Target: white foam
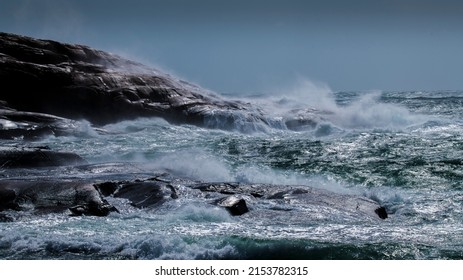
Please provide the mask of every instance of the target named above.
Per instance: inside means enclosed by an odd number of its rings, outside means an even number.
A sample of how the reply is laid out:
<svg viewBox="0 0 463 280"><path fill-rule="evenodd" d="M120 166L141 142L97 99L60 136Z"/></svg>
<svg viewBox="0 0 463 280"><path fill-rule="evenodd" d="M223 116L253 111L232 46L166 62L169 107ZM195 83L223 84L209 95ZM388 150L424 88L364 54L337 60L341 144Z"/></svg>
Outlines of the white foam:
<svg viewBox="0 0 463 280"><path fill-rule="evenodd" d="M289 104L298 104L298 106L309 106L324 113L322 117L336 126L346 129L401 128L417 123L421 123L427 119L421 115L411 113L408 109L397 104L382 103L380 99L382 91L374 91L366 92L347 106L341 106L336 103L333 91L325 84L312 82L308 80L301 79L297 84L295 88L288 90L285 98L290 100Z"/></svg>
<svg viewBox="0 0 463 280"><path fill-rule="evenodd" d="M368 129L373 128L387 128L385 129L402 128L417 123L421 122L424 120L423 116L413 114L407 109L395 104L380 103L379 100L381 93L379 92L372 92L363 96L357 101L345 107L337 107L332 117L328 117L336 124L345 128L364 128Z"/></svg>
<svg viewBox="0 0 463 280"><path fill-rule="evenodd" d="M230 215L224 208L212 205L202 204L189 203L184 205L177 209L172 213L164 215L165 221L170 222L177 224L181 221L185 222L208 223L233 222L233 220Z"/></svg>
<svg viewBox="0 0 463 280"><path fill-rule="evenodd" d="M232 181L233 178L230 172L230 167L222 160L210 153L199 148L193 148L195 149L180 151L176 151L171 153L167 153L151 160L150 167L157 169L166 169L173 173L196 179L200 179L204 181Z"/></svg>
<svg viewBox="0 0 463 280"><path fill-rule="evenodd" d="M3 129L14 129L18 128L17 124L16 124L13 122L8 120L2 119L0 119L0 127Z"/></svg>

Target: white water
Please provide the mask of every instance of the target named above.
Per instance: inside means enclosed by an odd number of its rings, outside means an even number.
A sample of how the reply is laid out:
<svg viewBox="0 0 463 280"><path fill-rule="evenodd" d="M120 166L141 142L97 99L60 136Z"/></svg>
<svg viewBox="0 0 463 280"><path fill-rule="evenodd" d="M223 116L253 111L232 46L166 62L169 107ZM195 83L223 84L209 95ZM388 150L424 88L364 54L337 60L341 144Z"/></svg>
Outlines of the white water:
<svg viewBox="0 0 463 280"><path fill-rule="evenodd" d="M53 149L76 152L93 164L102 163L134 163L130 170L123 164L119 167L103 166L91 174L68 171L67 176L91 176L117 173L124 169L133 179L150 176L159 170L194 180L306 185L340 194L363 195L381 203L388 210L389 219L382 221L352 214L321 205L310 204L302 198L294 197L285 202L274 200L257 203L256 198L246 196L251 212L240 217L232 217L224 209L195 200L193 191L183 187L183 192L192 192L189 199L172 200L155 211L138 210L128 206L126 201L116 199L112 201L121 212L107 217L69 217L51 214L39 218L25 217L14 223L0 223L0 253L3 258L137 258L160 259L259 258L356 258L411 259L462 258L462 190L463 126L460 118L461 108L455 108L455 98L461 98L461 93L450 95L451 100L434 98L418 99L422 95L433 97L433 93L333 93L327 88L313 88L308 91L301 90L284 97L254 97L253 101L273 117L299 106L310 106L329 113L323 114L324 122L312 130L296 132L277 128L249 134L190 126L174 126L161 119L142 119L105 126L106 135L84 124L82 137L51 137L36 143ZM310 104L314 99L306 96L305 92L315 92L318 100ZM20 176L32 176L32 172L24 171ZM424 108L435 108L429 114ZM432 105L439 101L438 109Z"/></svg>

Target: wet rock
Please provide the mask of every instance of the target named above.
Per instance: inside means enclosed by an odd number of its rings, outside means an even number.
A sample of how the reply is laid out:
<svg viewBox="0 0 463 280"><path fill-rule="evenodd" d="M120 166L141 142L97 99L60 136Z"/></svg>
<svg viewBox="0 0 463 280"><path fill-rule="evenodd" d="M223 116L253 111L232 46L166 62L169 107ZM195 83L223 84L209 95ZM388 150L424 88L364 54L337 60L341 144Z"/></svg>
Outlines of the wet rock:
<svg viewBox="0 0 463 280"><path fill-rule="evenodd" d="M217 182L213 183L203 183L195 184L190 187L200 190L204 192L215 192L223 194L248 194L254 196L252 197L261 198L265 196L265 194L269 192L268 187L272 187L270 185L258 184L244 184L236 183L230 182L232 183L225 182L223 183Z"/></svg>
<svg viewBox="0 0 463 280"><path fill-rule="evenodd" d="M35 140L51 135L58 136L81 135L82 133L80 127L83 125L76 121L51 115L39 113L18 111L10 109L0 109L0 139L12 139Z"/></svg>
<svg viewBox="0 0 463 280"><path fill-rule="evenodd" d="M236 196L230 196L223 199L219 200L218 205L224 207L231 215L236 216L242 215L248 212L249 212L246 202L243 198Z"/></svg>
<svg viewBox="0 0 463 280"><path fill-rule="evenodd" d="M0 168L32 168L43 167L58 166L73 165L86 164L87 162L82 158L76 154L68 152L61 152L53 151L40 147L36 148L24 147L14 147L0 146Z"/></svg>
<svg viewBox="0 0 463 280"><path fill-rule="evenodd" d="M31 213L70 212L74 215L82 215L105 216L116 210L104 197L109 197L127 199L133 207L144 209L152 209L160 206L167 202L180 197L186 199L193 199L198 202L211 203L225 208L231 215L238 216L249 212L247 201L251 200L258 210L249 213L259 216L260 211L276 210L291 211L294 204L318 211L316 217L335 213L341 217L352 218L365 218L384 219L388 217L386 209L375 201L359 195L341 194L305 186L232 183L199 183L185 179L177 178L163 174L163 178L168 177L170 180L155 178L123 181L90 182L92 178L87 178L87 182L60 179L8 180L0 180L0 211L27 211ZM261 204L270 207L259 208Z"/></svg>
<svg viewBox="0 0 463 280"><path fill-rule="evenodd" d="M81 215L90 216L106 216L111 212L119 212L115 207L109 204L106 200L102 200L103 203L91 202L86 204L78 205L69 208L73 215L78 216L83 216Z"/></svg>
<svg viewBox="0 0 463 280"><path fill-rule="evenodd" d="M93 185L83 182L76 182L60 180L35 180L31 181L9 180L0 180L0 211L6 210L25 211L39 213L65 212L69 209L72 213L89 215L104 216L108 214L112 211L117 211L100 194Z"/></svg>
<svg viewBox="0 0 463 280"><path fill-rule="evenodd" d="M112 195L118 190L119 186L119 184L115 182L102 182L104 183L99 183L94 185L97 190L104 196L108 196Z"/></svg>
<svg viewBox="0 0 463 280"><path fill-rule="evenodd" d="M348 213L356 213L359 215L364 215L384 219L387 215L381 206L377 202L362 196L335 193L328 191L307 186L278 185L264 184L223 183L201 183L190 186L194 189L197 189L203 192L210 193L215 193L233 195L249 195L261 200L280 200L280 204L290 204L294 202L310 205L317 205L323 207L327 207Z"/></svg>
<svg viewBox="0 0 463 280"><path fill-rule="evenodd" d="M211 92L156 70L118 56L84 46L67 44L4 33L0 33L0 81L3 89L1 98L11 108L26 112L39 112L76 120L85 119L96 125L101 125L141 117L161 117L173 123L185 123L209 127L225 129L251 130L258 126L268 126L268 120L264 115L249 104L225 99Z"/></svg>
<svg viewBox="0 0 463 280"><path fill-rule="evenodd" d="M388 215L386 211L385 207L380 207L376 209L375 212L378 216L379 218L384 219L388 218Z"/></svg>
<svg viewBox="0 0 463 280"><path fill-rule="evenodd" d="M175 189L171 186L161 182L143 181L138 182L134 182L120 183L116 192L112 195L117 198L124 198L130 200L133 207L142 208L155 207L160 205L164 203L169 200L178 198Z"/></svg>
<svg viewBox="0 0 463 280"><path fill-rule="evenodd" d="M13 222L14 220L15 219L5 214L1 213L0 214L0 223L3 222Z"/></svg>

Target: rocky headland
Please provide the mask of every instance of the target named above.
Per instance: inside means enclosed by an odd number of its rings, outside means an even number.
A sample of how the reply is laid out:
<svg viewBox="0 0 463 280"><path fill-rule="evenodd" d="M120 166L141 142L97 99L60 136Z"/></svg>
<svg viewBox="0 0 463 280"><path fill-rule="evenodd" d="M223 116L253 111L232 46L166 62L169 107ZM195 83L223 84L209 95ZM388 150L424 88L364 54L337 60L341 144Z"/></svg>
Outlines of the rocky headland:
<svg viewBox="0 0 463 280"><path fill-rule="evenodd" d="M123 199L130 202L131 207L152 210L168 201L191 197L227 209L231 215L243 215L253 211L252 205L266 201L289 201L296 198L310 204L320 205L348 213L375 219L386 219L387 212L379 203L361 196L338 194L305 186L293 186L237 183L231 182L201 182L179 177L165 172L159 175L139 174L140 178L135 180L120 179L131 168L123 166L120 172L109 177L93 176L92 170L103 166L90 164L78 155L64 151L51 151L48 147L36 146L29 141L52 135L56 136L79 135L85 126L93 126L99 134L106 132L97 128L106 124L143 117L160 117L173 124L189 124L203 127L233 130L248 132L268 127L297 130L315 126L319 118L313 110L291 112L278 118L270 118L259 108L248 103L226 99L214 93L151 68L109 53L85 46L31 38L12 34L0 33L0 81L2 88L0 99L0 183L0 221L8 222L20 219L23 213L38 215L45 213L61 213L65 215L83 215L104 216L118 212L118 208L111 204L111 199ZM71 173L69 169L89 174L84 179L66 175ZM47 170L48 176L34 170Z"/></svg>

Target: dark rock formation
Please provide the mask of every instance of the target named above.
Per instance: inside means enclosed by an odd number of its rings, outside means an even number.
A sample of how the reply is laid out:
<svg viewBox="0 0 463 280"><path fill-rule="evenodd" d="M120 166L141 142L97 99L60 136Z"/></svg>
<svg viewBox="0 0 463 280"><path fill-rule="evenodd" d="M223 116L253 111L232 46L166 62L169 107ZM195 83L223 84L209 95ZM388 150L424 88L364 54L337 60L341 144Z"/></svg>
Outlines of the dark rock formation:
<svg viewBox="0 0 463 280"><path fill-rule="evenodd" d="M14 220L13 218L9 216L2 213L0 213L0 222L13 222Z"/></svg>
<svg viewBox="0 0 463 280"><path fill-rule="evenodd" d="M75 165L88 163L84 159L74 153L64 152L58 152L49 150L45 147L30 148L26 147L21 147L17 148L0 146L0 168L24 168L47 167L52 166Z"/></svg>
<svg viewBox="0 0 463 280"><path fill-rule="evenodd" d="M102 182L104 183L99 183L94 185L97 190L104 196L109 196L113 194L117 191L119 187L119 183L115 182Z"/></svg>
<svg viewBox="0 0 463 280"><path fill-rule="evenodd" d="M340 194L306 186L286 186L280 185L258 184L224 183L199 183L190 187L209 193L219 193L229 195L248 195L260 199L279 200L289 202L296 199L300 204L301 202L312 205L320 205L329 207L340 210L345 212L360 213L385 219L387 216L386 209L374 201L365 197L352 195Z"/></svg>
<svg viewBox="0 0 463 280"><path fill-rule="evenodd" d="M35 180L31 181L21 180L4 180L0 181L0 211L8 210L25 211L31 211L37 213L64 212L69 209L73 214L80 215L87 215L104 216L115 210L100 194L93 185L83 182L75 181L53 180Z"/></svg>
<svg viewBox="0 0 463 280"><path fill-rule="evenodd" d="M161 117L173 123L185 123L225 129L231 128L245 130L250 127L268 124L266 118L249 104L226 100L210 92L135 62L101 51L84 46L67 44L4 33L0 33L0 81L2 88L3 107L10 107L20 111L45 113L76 120L85 119L96 125L100 125L140 117Z"/></svg>
<svg viewBox="0 0 463 280"><path fill-rule="evenodd" d="M288 112L284 118L284 122L287 128L289 129L298 131L314 129L318 124L324 120L323 116L329 114L329 112L314 110L316 109L295 109Z"/></svg>
<svg viewBox="0 0 463 280"><path fill-rule="evenodd" d="M133 182L125 182L117 183L117 187L112 194L115 198L124 198L130 201L132 206L139 208L146 208L159 206L168 200L172 199L176 199L178 197L175 190L172 186L160 182L140 181ZM109 194L112 189L107 187L112 185L109 182L99 185L98 189L103 189L105 194Z"/></svg>
<svg viewBox="0 0 463 280"><path fill-rule="evenodd" d="M310 205L343 213L347 216L387 218L386 209L374 201L361 196L339 194L304 186L295 186L256 184L224 183L196 183L188 180L177 178L172 181L153 179L129 181L110 181L94 183L90 178L84 182L74 179L47 179L37 178L29 180L0 180L0 211L27 211L33 213L41 213L58 212L65 213L69 211L73 215L82 215L105 216L112 212L119 211L105 199L125 199L129 201L131 206L143 209L156 209L165 203L180 198L217 205L224 208L233 216L238 216L250 212L246 200L250 200L253 205L266 204L270 201L274 201L284 209L284 205ZM11 217L2 213L0 220L5 221L10 221Z"/></svg>
<svg viewBox="0 0 463 280"><path fill-rule="evenodd" d="M388 215L386 211L385 207L380 207L376 209L375 208L375 212L381 219L385 219L388 218Z"/></svg>
<svg viewBox="0 0 463 280"><path fill-rule="evenodd" d="M68 209L72 212L72 215L77 216L83 216L81 215L90 216L106 216L111 212L119 212L115 207L109 204L106 200L102 200L103 202L104 203L95 202L91 202L84 204L73 206Z"/></svg>
<svg viewBox="0 0 463 280"><path fill-rule="evenodd" d="M236 216L242 215L248 212L249 212L246 202L244 199L237 196L230 196L223 199L219 200L218 205L224 207L231 215Z"/></svg>
<svg viewBox="0 0 463 280"><path fill-rule="evenodd" d="M78 136L82 136L88 132L83 130L89 126L84 123L47 114L30 112L18 111L11 109L5 108L0 110L0 139L15 139L34 140L39 139L45 136L53 135L54 136L67 136L71 135Z"/></svg>

